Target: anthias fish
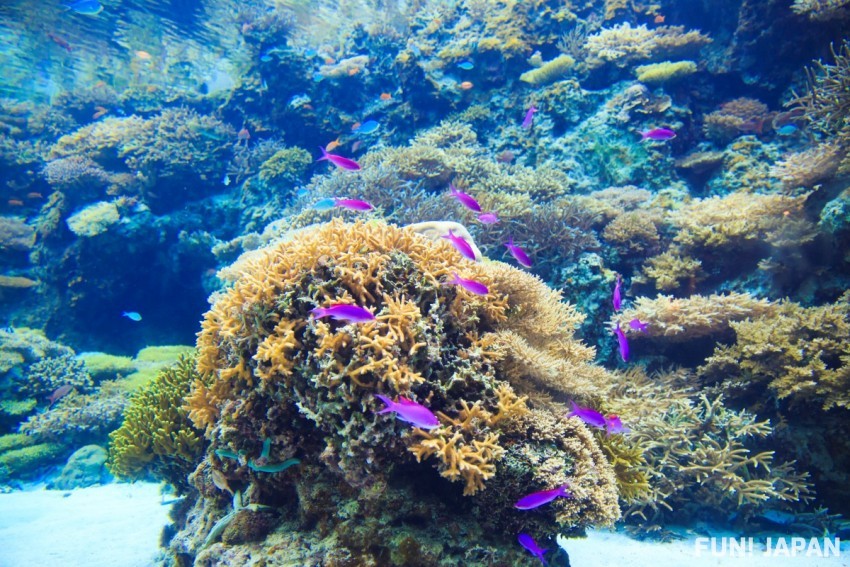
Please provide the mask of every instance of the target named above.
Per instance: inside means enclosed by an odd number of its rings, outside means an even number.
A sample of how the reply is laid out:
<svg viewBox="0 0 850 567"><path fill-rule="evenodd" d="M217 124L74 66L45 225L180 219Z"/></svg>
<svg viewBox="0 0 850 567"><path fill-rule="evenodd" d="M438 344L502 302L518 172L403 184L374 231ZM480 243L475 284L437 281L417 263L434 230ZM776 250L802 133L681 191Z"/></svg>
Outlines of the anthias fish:
<svg viewBox="0 0 850 567"><path fill-rule="evenodd" d="M363 200L339 198L334 198L334 204L335 206L357 211L368 211L374 208L371 204Z"/></svg>
<svg viewBox="0 0 850 567"><path fill-rule="evenodd" d="M514 244L512 238L510 238L508 243L504 244L508 249L516 261L521 265L527 268L531 268L532 264L531 260L525 251L519 246Z"/></svg>
<svg viewBox="0 0 850 567"><path fill-rule="evenodd" d="M477 216L477 220L483 224L496 224L499 222L499 218L495 212L489 212L487 213L482 213Z"/></svg>
<svg viewBox="0 0 850 567"><path fill-rule="evenodd" d="M621 292L621 278L619 273L616 278L615 286L613 290L612 297L612 303L615 311L619 311L622 305Z"/></svg>
<svg viewBox="0 0 850 567"><path fill-rule="evenodd" d="M543 557L543 556L548 550L539 547L535 541L530 535L524 533L518 534L518 542L534 556L538 558L544 566L546 562Z"/></svg>
<svg viewBox="0 0 850 567"><path fill-rule="evenodd" d="M470 260L476 261L475 252L469 244L463 237L455 235L452 230L449 230L449 234L441 237L447 239L448 239L456 249L460 252L462 256Z"/></svg>
<svg viewBox="0 0 850 567"><path fill-rule="evenodd" d="M361 323L374 320L375 316L371 312L364 308L355 305L343 304L334 304L325 308L317 307L310 311L316 319L327 317L340 321L345 321L349 323Z"/></svg>
<svg viewBox="0 0 850 567"><path fill-rule="evenodd" d="M319 148L323 155L316 161L321 161L326 160L338 167L345 170L356 171L362 169L356 161L337 155L328 153L323 147L319 146Z"/></svg>
<svg viewBox="0 0 850 567"><path fill-rule="evenodd" d="M529 129L532 127L534 114L538 109L533 105L531 105L526 114L522 123L521 127L524 129Z"/></svg>
<svg viewBox="0 0 850 567"><path fill-rule="evenodd" d="M641 332L647 332L648 328L648 324L636 318L629 321L629 327L634 330Z"/></svg>
<svg viewBox="0 0 850 567"><path fill-rule="evenodd" d="M614 414L610 414L605 418L606 424L606 429L609 434L624 434L630 432L630 429L623 424L620 417Z"/></svg>
<svg viewBox="0 0 850 567"><path fill-rule="evenodd" d="M628 361L630 352L628 341L624 333L620 328L618 322L614 327L613 331L617 338L619 347L619 353L623 361L626 362Z"/></svg>
<svg viewBox="0 0 850 567"><path fill-rule="evenodd" d="M670 140L676 137L676 133L672 130L664 128L655 128L641 132L641 139L644 140L665 141Z"/></svg>
<svg viewBox="0 0 850 567"><path fill-rule="evenodd" d="M515 508L523 510L527 510L536 508L552 501L559 497L573 497L568 490L568 484L564 484L556 488L532 493L527 495L520 499L515 504Z"/></svg>
<svg viewBox="0 0 850 567"><path fill-rule="evenodd" d="M475 212L481 212L482 209L479 203L470 195L457 189L453 184L450 184L450 194L454 197L466 208Z"/></svg>
<svg viewBox="0 0 850 567"><path fill-rule="evenodd" d="M376 394L375 396L385 403L386 407L378 411L379 414L395 412L398 419L407 422L424 429L429 429L437 427L440 425L438 418L426 407L418 403L403 396L399 396L398 401L394 401L386 396Z"/></svg>
<svg viewBox="0 0 850 567"><path fill-rule="evenodd" d="M605 428L607 424L605 417L599 412L591 408L579 406L573 401L571 401L571 405L572 411L566 417L577 417L588 425L598 428Z"/></svg>
<svg viewBox="0 0 850 567"><path fill-rule="evenodd" d="M453 279L443 284L444 285L457 285L470 292L477 295L487 295L489 291L488 287L484 284L475 280L462 278L455 272L453 272Z"/></svg>

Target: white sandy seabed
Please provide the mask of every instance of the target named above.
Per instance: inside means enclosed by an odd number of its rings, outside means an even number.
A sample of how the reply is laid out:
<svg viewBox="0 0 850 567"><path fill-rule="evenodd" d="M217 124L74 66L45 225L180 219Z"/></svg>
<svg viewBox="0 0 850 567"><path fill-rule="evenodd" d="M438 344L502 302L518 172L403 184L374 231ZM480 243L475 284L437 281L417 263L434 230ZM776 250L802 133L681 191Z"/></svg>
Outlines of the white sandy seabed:
<svg viewBox="0 0 850 567"><path fill-rule="evenodd" d="M148 567L155 565L160 552L159 546L162 529L168 522L169 505L163 505L159 485L147 483L124 484L117 483L71 491L33 490L0 495L0 567ZM785 538L782 544L774 537L769 553L760 537L750 548L746 539L735 538L735 545L716 536L714 541L693 536L670 543L657 543L634 540L619 532L593 529L587 538L563 540L573 567L850 567L850 544L841 543L836 553L832 548L835 538L830 538L830 548L825 549L821 537L816 541Z"/></svg>

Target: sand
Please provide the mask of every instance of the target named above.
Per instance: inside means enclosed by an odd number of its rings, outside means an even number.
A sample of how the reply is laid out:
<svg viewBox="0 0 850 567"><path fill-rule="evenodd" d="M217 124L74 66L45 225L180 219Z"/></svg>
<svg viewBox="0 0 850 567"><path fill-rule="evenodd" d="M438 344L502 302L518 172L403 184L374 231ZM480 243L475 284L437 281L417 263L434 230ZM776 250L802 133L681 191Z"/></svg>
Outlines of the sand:
<svg viewBox="0 0 850 567"><path fill-rule="evenodd" d="M163 505L159 485L147 483L124 484L119 483L70 491L34 490L0 495L0 567L148 567L156 564L162 528L167 524L170 505ZM850 567L850 542L841 544L838 556L822 557L803 551L791 556L792 541L787 538L788 550L779 549L778 554L766 555L762 539L756 538L752 551L745 550L737 556L712 554L711 540L703 540L699 551L696 534L689 534L686 539L665 543L634 540L621 532L609 530L591 530L587 538L563 540L573 567ZM722 540L716 540L715 549L721 549ZM775 538L772 548L777 551Z"/></svg>
<svg viewBox="0 0 850 567"><path fill-rule="evenodd" d="M160 537L163 528L168 522L167 515L171 506L162 504L159 485L150 483L115 484L65 491L44 489L0 494L0 567L149 567L154 564L159 552Z"/></svg>

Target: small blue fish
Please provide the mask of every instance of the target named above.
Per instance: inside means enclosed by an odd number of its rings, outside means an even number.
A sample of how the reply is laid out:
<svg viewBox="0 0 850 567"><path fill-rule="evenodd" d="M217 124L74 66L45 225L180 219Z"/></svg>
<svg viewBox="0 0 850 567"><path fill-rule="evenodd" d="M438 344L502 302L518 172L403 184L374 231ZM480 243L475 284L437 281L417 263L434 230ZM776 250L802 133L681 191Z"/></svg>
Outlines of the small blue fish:
<svg viewBox="0 0 850 567"><path fill-rule="evenodd" d="M468 71L473 69L474 68L474 64L472 62L468 61L463 61L457 65L460 69Z"/></svg>
<svg viewBox="0 0 850 567"><path fill-rule="evenodd" d="M266 63L272 61L273 59L270 55L266 54L264 54L259 57L260 61Z"/></svg>
<svg viewBox="0 0 850 567"><path fill-rule="evenodd" d="M798 129L794 124L786 124L775 130L780 135L785 136L789 136L794 134Z"/></svg>
<svg viewBox="0 0 850 567"><path fill-rule="evenodd" d="M78 0L78 1L64 7L80 14L93 16L98 14L103 10L103 6L96 0Z"/></svg>
<svg viewBox="0 0 850 567"><path fill-rule="evenodd" d="M142 316L137 312L123 312L122 315L123 316L133 321L138 322L142 320Z"/></svg>
<svg viewBox="0 0 850 567"><path fill-rule="evenodd" d="M321 72L317 71L312 74L312 78L313 82L320 82L325 78L322 74Z"/></svg>
<svg viewBox="0 0 850 567"><path fill-rule="evenodd" d="M223 177L222 181L223 185L228 186L231 184L231 180L228 174L227 174Z"/></svg>
<svg viewBox="0 0 850 567"><path fill-rule="evenodd" d="M300 460L296 458L292 458L280 463L272 464L263 464L259 465L252 461L248 463L249 468L258 472L273 473L281 472L292 466L299 464Z"/></svg>
<svg viewBox="0 0 850 567"><path fill-rule="evenodd" d="M313 206L314 210L323 211L332 209L336 206L335 199L331 198L327 198L319 201Z"/></svg>
<svg viewBox="0 0 850 567"><path fill-rule="evenodd" d="M378 129L380 125L377 121L370 120L363 123L357 128L352 131L356 134L370 134L374 132Z"/></svg>

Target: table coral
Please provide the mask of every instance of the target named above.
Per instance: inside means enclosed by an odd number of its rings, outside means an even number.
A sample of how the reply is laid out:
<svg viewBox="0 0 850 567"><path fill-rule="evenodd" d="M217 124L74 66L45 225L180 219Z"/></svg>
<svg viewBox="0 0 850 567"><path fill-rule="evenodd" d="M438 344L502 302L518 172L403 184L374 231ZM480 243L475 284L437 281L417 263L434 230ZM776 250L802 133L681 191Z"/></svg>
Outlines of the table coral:
<svg viewBox="0 0 850 567"><path fill-rule="evenodd" d="M618 517L616 481L602 453L583 425L557 416L567 397L585 399L605 370L593 364L594 351L573 338L582 315L534 277L500 262L476 263L462 259L446 240L433 241L409 231L374 221L349 225L335 220L264 250L243 263L233 287L219 294L204 320L198 342L198 376L186 401L190 418L212 443L204 462L232 487L252 485L257 503L287 492L294 481L304 508L320 505L308 484L321 480L323 490L353 497L359 506L375 507L366 500L393 501L398 490L379 487L396 484L417 492L409 482L470 499L485 498L497 531L520 529L526 516L518 515L511 505L529 487L570 479L581 497L554 505L533 523L540 534L563 527L610 523ZM394 398L403 395L426 405L439 416L441 426L430 431L414 430L389 416L378 414L377 392ZM376 318L357 325L310 318L312 308L342 302L368 308ZM441 284L455 272L489 285L490 293L483 297ZM308 477L293 469L271 474L252 464L259 460L282 462L296 455ZM530 413L524 393L531 390L548 395L547 406ZM393 506L382 507L383 523L392 524ZM212 471L195 474L195 482L206 486ZM548 455L545 467L528 458L530 454ZM556 422L562 434L546 436ZM439 477L464 483L456 488Z"/></svg>

